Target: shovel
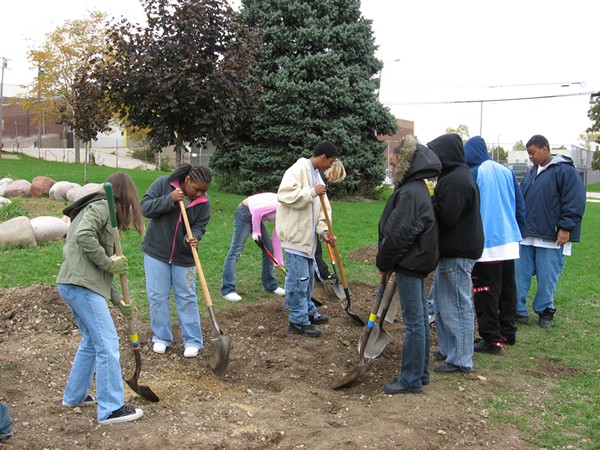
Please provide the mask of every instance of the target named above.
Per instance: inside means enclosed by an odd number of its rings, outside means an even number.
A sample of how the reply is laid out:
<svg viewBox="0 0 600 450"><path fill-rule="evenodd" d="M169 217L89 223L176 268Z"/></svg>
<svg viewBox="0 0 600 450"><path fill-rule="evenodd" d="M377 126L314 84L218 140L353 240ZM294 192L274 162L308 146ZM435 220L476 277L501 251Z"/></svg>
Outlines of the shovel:
<svg viewBox="0 0 600 450"><path fill-rule="evenodd" d="M358 324L365 327L365 322L355 313L351 311L351 302L349 290L343 267L341 263L341 259L336 242L332 245L334 252L336 261L339 267L339 272L342 282L346 300L346 303L341 306L351 318ZM331 223L324 199L325 194L320 194L319 196L323 212L325 216L328 229L331 235L335 235Z"/></svg>
<svg viewBox="0 0 600 450"><path fill-rule="evenodd" d="M135 329L133 319L128 320L130 339L134 351L135 365L134 376L130 380L124 379L127 385L136 393L147 400L154 402L158 402L159 398L147 385L138 385L138 380L142 365L138 335ZM110 182L105 182L104 187L107 198L112 229L112 234L115 247L115 252L117 256L123 256L122 249L116 216L112 185ZM120 276L123 298L123 300L128 306L131 302L126 274Z"/></svg>
<svg viewBox="0 0 600 450"><path fill-rule="evenodd" d="M365 349L370 336L376 323L378 310L380 305L380 298L378 295L373 303L368 322L363 333L359 339L359 365L351 370L341 379L333 383L330 387L335 390L345 386L362 376L368 369L365 359ZM386 289L383 296L383 302L388 302L393 294L393 290L389 289ZM387 274L382 274L382 285L387 283Z"/></svg>
<svg viewBox="0 0 600 450"><path fill-rule="evenodd" d="M326 243L327 249L332 266L336 279L335 283L331 285L333 291L339 300L345 300L345 295L343 287L340 283L340 278L338 272L337 266L335 262L335 259L332 253L331 245L328 243Z"/></svg>
<svg viewBox="0 0 600 450"><path fill-rule="evenodd" d="M275 267L282 271L283 275L287 275L287 271L285 268L274 256L265 246L260 237L255 242L273 263ZM313 297L310 298L316 306L322 307L323 303Z"/></svg>
<svg viewBox="0 0 600 450"><path fill-rule="evenodd" d="M379 356L387 345L392 341L392 337L383 327L388 311L396 290L396 281L395 274L390 275L390 281L387 286L383 300L381 304L381 312L378 318L378 324L376 324L372 333L366 345L364 352L365 357L369 359L373 359Z"/></svg>
<svg viewBox="0 0 600 450"><path fill-rule="evenodd" d="M217 323L212 302L202 267L199 258L196 247L191 247L192 252L197 270L200 280L206 304L208 309L212 324L219 337L211 341L210 369L218 376L221 377L225 374L229 361L229 356L232 344L230 338L224 335ZM188 239L193 237L184 203L181 200L179 203L182 217L184 222Z"/></svg>

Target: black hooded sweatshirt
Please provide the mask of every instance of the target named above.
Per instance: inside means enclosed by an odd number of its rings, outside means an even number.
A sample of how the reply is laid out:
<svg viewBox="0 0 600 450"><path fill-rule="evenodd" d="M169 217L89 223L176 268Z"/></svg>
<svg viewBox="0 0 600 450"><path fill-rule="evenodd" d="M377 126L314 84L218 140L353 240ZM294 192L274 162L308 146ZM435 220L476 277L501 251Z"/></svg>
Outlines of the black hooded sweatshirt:
<svg viewBox="0 0 600 450"><path fill-rule="evenodd" d="M434 192L433 202L439 227L440 258L457 258L480 259L484 246L484 236L480 210L479 191L476 182L465 161L463 144L459 134L447 134L438 137L426 145L435 152L442 164L442 172L438 178Z"/></svg>
<svg viewBox="0 0 600 450"><path fill-rule="evenodd" d="M435 269L439 258L438 239L438 229L430 195L425 179L437 177L441 169L441 162L430 149L420 144L413 138L403 138L397 168L393 175L395 189L387 202L379 222L379 242L376 263L379 270L383 272L394 270L409 276L424 278Z"/></svg>

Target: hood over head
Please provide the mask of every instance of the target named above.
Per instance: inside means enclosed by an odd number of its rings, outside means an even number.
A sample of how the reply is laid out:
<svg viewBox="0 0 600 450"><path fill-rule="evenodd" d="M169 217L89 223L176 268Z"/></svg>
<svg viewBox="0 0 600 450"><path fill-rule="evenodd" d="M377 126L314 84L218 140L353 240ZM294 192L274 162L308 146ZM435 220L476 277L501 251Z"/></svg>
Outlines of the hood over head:
<svg viewBox="0 0 600 450"><path fill-rule="evenodd" d="M427 144L427 145L436 155L442 163L442 174L446 173L459 166L465 163L463 143L459 135L454 133L439 136Z"/></svg>
<svg viewBox="0 0 600 450"><path fill-rule="evenodd" d="M416 138L411 135L407 135L401 138L398 146L394 150L394 154L399 149L397 169L392 176L392 181L396 187L410 180L417 179L426 179L438 177L442 167L439 160L432 150L425 146L417 142Z"/></svg>
<svg viewBox="0 0 600 450"><path fill-rule="evenodd" d="M483 138L479 136L474 136L467 141L464 146L465 161L469 167L477 166L484 162L484 161L492 159L488 152L487 146Z"/></svg>

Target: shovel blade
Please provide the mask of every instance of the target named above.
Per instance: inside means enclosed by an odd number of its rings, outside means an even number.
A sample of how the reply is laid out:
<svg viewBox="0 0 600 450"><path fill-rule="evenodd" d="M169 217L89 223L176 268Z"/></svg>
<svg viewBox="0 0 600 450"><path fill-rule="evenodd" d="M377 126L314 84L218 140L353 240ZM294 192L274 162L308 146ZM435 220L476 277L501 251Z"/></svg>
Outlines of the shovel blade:
<svg viewBox="0 0 600 450"><path fill-rule="evenodd" d="M376 338L370 339L367 343L364 354L365 358L372 359L377 358L383 351L388 344L392 341L392 337L387 331L383 330L383 332L379 332Z"/></svg>
<svg viewBox="0 0 600 450"><path fill-rule="evenodd" d="M211 354L209 362L211 370L219 377L223 377L227 369L229 361L229 355L231 348L231 340L228 336L222 335L217 339L213 339L211 342Z"/></svg>
<svg viewBox="0 0 600 450"><path fill-rule="evenodd" d="M341 300L345 300L346 299L342 284L336 283L331 285L333 291L337 298Z"/></svg>
<svg viewBox="0 0 600 450"><path fill-rule="evenodd" d="M151 388L145 385L139 385L138 382L139 375L141 371L141 357L139 347L134 349L135 365L135 369L134 374L132 378L128 380L124 379L125 383L136 393L145 399L154 402L158 402L159 398L151 389Z"/></svg>

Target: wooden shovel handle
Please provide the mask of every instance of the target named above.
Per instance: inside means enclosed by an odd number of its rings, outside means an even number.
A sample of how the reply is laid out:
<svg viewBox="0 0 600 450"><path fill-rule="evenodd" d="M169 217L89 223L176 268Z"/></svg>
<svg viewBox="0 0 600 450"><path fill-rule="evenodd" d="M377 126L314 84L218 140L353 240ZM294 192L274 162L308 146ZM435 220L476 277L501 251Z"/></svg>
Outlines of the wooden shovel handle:
<svg viewBox="0 0 600 450"><path fill-rule="evenodd" d="M338 248L336 243L332 245L336 261L343 287L345 290L348 289L348 285ZM335 236L327 210L325 202L325 198L326 194L320 194L319 196L321 204L325 217L329 233L334 236Z"/></svg>
<svg viewBox="0 0 600 450"><path fill-rule="evenodd" d="M197 251L196 247L191 246L191 248L197 270L200 280L207 307L211 308L213 306L207 284ZM181 210L181 214L183 221L185 225L188 240L193 238L193 237L184 203L183 201L179 201L179 205Z"/></svg>

